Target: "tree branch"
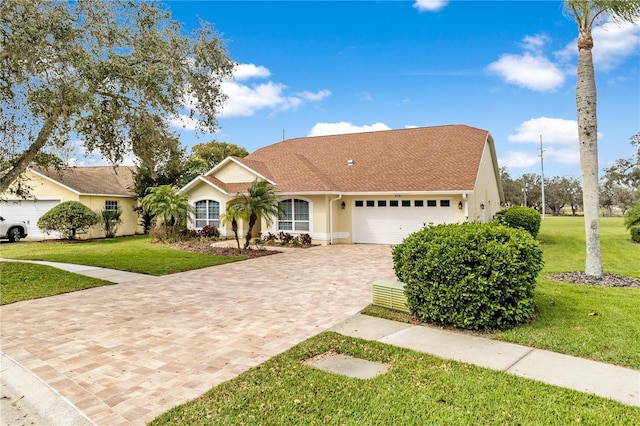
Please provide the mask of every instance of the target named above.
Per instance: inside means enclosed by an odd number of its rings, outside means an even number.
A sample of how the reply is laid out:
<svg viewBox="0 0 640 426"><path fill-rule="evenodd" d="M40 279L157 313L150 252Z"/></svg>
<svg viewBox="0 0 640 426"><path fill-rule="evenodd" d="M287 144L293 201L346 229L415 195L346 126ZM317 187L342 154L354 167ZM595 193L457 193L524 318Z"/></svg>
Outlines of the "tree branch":
<svg viewBox="0 0 640 426"><path fill-rule="evenodd" d="M31 164L35 157L46 144L55 127L55 123L59 117L59 113L48 117L40 130L36 139L22 155L18 157L13 165L5 174L1 176L0 187L0 193L6 192L9 187L27 168Z"/></svg>

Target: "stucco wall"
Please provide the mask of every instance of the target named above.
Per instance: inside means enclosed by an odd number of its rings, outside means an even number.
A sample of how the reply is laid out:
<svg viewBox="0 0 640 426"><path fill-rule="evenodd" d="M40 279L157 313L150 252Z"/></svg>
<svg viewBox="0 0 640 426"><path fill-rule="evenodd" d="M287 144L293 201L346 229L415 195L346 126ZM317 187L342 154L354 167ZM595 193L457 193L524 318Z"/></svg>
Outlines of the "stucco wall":
<svg viewBox="0 0 640 426"><path fill-rule="evenodd" d="M501 210L500 201L500 196L489 143L487 143L484 149L480 165L475 189L473 194L469 196L469 220L473 221L490 222L497 211ZM484 204L484 212L481 208L481 204Z"/></svg>
<svg viewBox="0 0 640 426"><path fill-rule="evenodd" d="M216 177L223 182L228 183L235 183L252 182L257 176L250 171L243 167L232 161L230 161L214 172Z"/></svg>

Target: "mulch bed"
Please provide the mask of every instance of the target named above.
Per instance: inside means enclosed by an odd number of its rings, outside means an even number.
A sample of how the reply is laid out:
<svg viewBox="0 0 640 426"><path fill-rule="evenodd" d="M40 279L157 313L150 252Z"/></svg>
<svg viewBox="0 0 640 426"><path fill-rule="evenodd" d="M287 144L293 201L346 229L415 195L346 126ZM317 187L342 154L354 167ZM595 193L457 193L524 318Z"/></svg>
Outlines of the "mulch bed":
<svg viewBox="0 0 640 426"><path fill-rule="evenodd" d="M575 284L580 284L596 286L613 287L629 287L640 288L640 279L637 278L605 273L601 279L588 275L583 272L569 272L555 275L547 276L547 279L555 281L565 282Z"/></svg>
<svg viewBox="0 0 640 426"><path fill-rule="evenodd" d="M166 245L179 250L193 252L222 256L227 256L247 258L253 258L276 254L281 253L281 252L273 250L258 249L250 247L239 252L237 248L229 247L212 247L211 242L189 241L185 242L168 243Z"/></svg>

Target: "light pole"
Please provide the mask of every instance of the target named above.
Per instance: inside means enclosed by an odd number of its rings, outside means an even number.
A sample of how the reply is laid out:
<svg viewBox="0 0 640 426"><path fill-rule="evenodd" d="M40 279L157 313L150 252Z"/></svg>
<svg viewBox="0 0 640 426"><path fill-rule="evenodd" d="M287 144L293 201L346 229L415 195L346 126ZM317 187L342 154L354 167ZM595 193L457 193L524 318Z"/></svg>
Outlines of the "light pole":
<svg viewBox="0 0 640 426"><path fill-rule="evenodd" d="M523 206L526 207L527 205L527 195L528 187L526 184L521 190L523 193Z"/></svg>

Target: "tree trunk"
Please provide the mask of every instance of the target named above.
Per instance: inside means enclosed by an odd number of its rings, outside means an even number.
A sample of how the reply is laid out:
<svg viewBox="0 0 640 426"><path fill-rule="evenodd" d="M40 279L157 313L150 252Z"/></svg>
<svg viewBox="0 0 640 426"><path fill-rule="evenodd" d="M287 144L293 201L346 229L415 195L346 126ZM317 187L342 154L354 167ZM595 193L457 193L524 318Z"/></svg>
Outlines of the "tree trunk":
<svg viewBox="0 0 640 426"><path fill-rule="evenodd" d="M55 126L55 123L59 116L57 115L53 115L46 119L36 139L20 157L10 170L0 179L0 193L6 192L9 187L21 174L25 172L27 168L32 162L36 156L46 144Z"/></svg>
<svg viewBox="0 0 640 426"><path fill-rule="evenodd" d="M238 224L236 218L234 218L236 217L232 218L232 230L233 230L239 252L241 251L240 242L239 244L238 228Z"/></svg>
<svg viewBox="0 0 640 426"><path fill-rule="evenodd" d="M585 274L601 278L603 275L603 268L600 244L599 213L599 193L597 135L596 87L592 54L593 42L590 31L581 30L578 41L578 56L576 100L581 170L583 189L583 204L586 240L586 255Z"/></svg>
<svg viewBox="0 0 640 426"><path fill-rule="evenodd" d="M246 235L246 239L244 247L246 250L249 246L252 233L252 229L255 224L257 220L257 216L255 213L251 213L248 226L248 230Z"/></svg>

